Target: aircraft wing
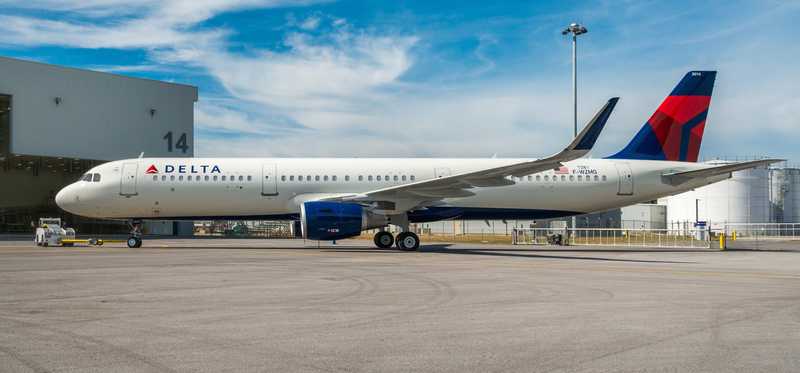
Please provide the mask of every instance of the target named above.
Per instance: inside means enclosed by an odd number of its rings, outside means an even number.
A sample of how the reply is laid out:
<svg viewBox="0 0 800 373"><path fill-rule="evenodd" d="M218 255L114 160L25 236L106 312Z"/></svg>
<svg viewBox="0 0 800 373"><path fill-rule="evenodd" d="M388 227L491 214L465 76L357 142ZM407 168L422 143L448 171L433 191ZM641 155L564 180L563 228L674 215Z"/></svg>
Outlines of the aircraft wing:
<svg viewBox="0 0 800 373"><path fill-rule="evenodd" d="M670 185L678 185L697 178L704 178L726 174L755 167L785 161L781 159L765 159L761 160L742 162L723 165L696 170L672 173L663 175L662 176Z"/></svg>
<svg viewBox="0 0 800 373"><path fill-rule="evenodd" d="M446 198L468 197L475 194L468 190L475 187L489 187L511 185L516 183L512 180L508 180L508 176L523 176L561 167L562 163L583 157L591 150L610 116L619 98L615 97L610 99L568 146L558 153L545 158L463 173L384 188L360 194L343 197L335 197L333 200L358 202L393 201L399 200L434 201Z"/></svg>

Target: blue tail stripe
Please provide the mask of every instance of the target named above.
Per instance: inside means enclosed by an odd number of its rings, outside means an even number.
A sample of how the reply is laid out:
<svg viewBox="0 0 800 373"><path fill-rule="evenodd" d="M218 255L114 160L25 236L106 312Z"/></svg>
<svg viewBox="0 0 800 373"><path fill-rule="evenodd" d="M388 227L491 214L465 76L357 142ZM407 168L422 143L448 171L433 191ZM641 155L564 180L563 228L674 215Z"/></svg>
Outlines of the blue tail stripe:
<svg viewBox="0 0 800 373"><path fill-rule="evenodd" d="M654 132L650 126L646 124L640 130L630 143L623 149L617 153L606 158L615 159L636 159L659 160L666 160L666 156L663 151Z"/></svg>

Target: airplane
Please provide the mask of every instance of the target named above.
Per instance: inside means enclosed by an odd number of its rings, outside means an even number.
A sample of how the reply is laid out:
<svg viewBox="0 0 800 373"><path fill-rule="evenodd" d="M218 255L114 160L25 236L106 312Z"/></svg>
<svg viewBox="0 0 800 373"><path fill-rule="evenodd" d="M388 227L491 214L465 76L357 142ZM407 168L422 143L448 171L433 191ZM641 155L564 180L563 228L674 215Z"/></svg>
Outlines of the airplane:
<svg viewBox="0 0 800 373"><path fill-rule="evenodd" d="M450 219L540 219L564 217L613 209L680 193L729 178L732 172L782 161L775 158L722 165L703 164L697 161L716 75L716 71L689 71L629 143L617 153L601 159L585 158L594 145L619 99L611 98L567 147L552 156L536 159L337 158L143 158L114 161L94 167L77 181L60 190L55 198L57 205L73 214L94 218L127 220L132 229L127 244L130 248L142 247L142 220L292 219L300 221L302 237L313 240L336 240L360 235L364 230L379 229L373 238L376 247L414 251L420 247L420 237L409 229L409 224ZM401 228L396 237L384 228L390 225Z"/></svg>

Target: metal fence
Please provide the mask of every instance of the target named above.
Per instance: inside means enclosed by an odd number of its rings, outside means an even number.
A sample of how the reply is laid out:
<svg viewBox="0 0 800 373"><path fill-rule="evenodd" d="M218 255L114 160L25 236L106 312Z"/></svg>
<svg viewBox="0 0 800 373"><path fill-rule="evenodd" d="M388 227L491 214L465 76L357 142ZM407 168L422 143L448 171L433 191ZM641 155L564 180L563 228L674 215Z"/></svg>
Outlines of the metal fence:
<svg viewBox="0 0 800 373"><path fill-rule="evenodd" d="M721 232L723 232L728 236L740 240L800 240L800 223L726 223L722 225Z"/></svg>
<svg viewBox="0 0 800 373"><path fill-rule="evenodd" d="M517 228L512 231L512 243L516 245L558 245L562 244L588 246L650 247L659 248L711 248L714 236L709 229L635 229L613 228L569 228L561 229L539 228Z"/></svg>

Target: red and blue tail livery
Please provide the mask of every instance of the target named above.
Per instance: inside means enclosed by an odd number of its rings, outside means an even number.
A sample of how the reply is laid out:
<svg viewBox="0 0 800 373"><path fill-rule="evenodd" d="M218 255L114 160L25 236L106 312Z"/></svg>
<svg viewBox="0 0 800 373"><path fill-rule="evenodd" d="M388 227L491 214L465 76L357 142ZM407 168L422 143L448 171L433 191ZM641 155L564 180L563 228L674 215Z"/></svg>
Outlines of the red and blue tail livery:
<svg viewBox="0 0 800 373"><path fill-rule="evenodd" d="M698 157L716 75L716 71L689 71L631 141L623 150L609 157L613 159L631 159L662 160L696 162Z"/></svg>

